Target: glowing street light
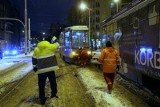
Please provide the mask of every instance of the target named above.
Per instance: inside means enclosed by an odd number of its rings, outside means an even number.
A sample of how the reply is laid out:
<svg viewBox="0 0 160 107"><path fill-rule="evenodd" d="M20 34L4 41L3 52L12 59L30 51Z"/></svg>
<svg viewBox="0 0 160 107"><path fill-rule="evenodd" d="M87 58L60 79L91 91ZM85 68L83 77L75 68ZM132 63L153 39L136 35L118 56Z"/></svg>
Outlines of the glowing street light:
<svg viewBox="0 0 160 107"><path fill-rule="evenodd" d="M45 32L41 33L44 35L45 35Z"/></svg>
<svg viewBox="0 0 160 107"><path fill-rule="evenodd" d="M81 2L80 7L83 11L85 8L87 8L86 4L82 3Z"/></svg>
<svg viewBox="0 0 160 107"><path fill-rule="evenodd" d="M88 9L89 13L89 36L88 34L89 38L89 48L91 46L90 43L90 13L91 9L86 6L86 4L82 3L81 2L80 7L82 10Z"/></svg>

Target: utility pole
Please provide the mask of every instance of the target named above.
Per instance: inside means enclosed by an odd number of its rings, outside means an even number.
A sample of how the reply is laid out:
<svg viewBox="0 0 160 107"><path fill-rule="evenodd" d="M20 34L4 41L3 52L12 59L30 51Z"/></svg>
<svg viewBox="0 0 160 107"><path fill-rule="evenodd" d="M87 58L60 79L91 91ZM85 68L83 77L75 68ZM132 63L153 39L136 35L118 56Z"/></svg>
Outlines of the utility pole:
<svg viewBox="0 0 160 107"><path fill-rule="evenodd" d="M25 30L25 55L27 55L27 0L25 0L25 10L24 11L25 15L24 13L25 17L25 28L24 26Z"/></svg>
<svg viewBox="0 0 160 107"><path fill-rule="evenodd" d="M30 46L31 42L30 37L31 32L30 29L30 18L28 18L28 42L29 54L31 51L31 47Z"/></svg>
<svg viewBox="0 0 160 107"><path fill-rule="evenodd" d="M89 48L93 48L91 46L91 42L90 35L91 37L90 32L90 10L91 12L90 8L88 8L89 14Z"/></svg>

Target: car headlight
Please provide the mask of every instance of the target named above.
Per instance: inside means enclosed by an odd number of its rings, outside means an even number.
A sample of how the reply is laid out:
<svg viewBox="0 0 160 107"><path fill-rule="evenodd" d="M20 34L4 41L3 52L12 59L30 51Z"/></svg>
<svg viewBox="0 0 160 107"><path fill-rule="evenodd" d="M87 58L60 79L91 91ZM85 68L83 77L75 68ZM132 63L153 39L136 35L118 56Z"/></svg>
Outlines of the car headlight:
<svg viewBox="0 0 160 107"><path fill-rule="evenodd" d="M12 54L14 55L18 53L17 50L12 50Z"/></svg>
<svg viewBox="0 0 160 107"><path fill-rule="evenodd" d="M9 51L7 50L3 53L6 55L10 54L9 53Z"/></svg>

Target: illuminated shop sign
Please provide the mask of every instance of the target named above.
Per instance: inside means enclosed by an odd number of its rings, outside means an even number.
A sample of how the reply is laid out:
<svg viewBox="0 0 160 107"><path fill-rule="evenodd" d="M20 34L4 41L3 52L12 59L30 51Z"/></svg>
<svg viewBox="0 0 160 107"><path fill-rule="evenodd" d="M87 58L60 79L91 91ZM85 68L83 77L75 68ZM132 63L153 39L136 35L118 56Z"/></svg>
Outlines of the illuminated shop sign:
<svg viewBox="0 0 160 107"><path fill-rule="evenodd" d="M137 51L136 49L135 52L135 63L142 65L147 65L148 67L157 68L155 69L160 69L160 52L158 51L152 51L152 49L150 48L139 48L141 49Z"/></svg>

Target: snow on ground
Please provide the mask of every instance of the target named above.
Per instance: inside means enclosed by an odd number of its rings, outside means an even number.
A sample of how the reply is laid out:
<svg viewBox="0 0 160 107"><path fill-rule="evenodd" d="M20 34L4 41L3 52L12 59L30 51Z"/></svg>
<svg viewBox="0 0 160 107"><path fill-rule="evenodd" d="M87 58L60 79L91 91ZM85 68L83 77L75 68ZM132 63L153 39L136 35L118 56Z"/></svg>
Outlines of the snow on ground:
<svg viewBox="0 0 160 107"><path fill-rule="evenodd" d="M0 87L4 85L12 82L17 80L21 78L25 75L32 70L32 66L31 63L28 65L24 65L26 66L21 67L17 70L13 70L11 69L14 68L17 66L21 66L25 64L25 62L21 61L23 62L19 61L11 61L13 60L8 61L7 59L11 57L11 56L9 57L4 57L4 58L0 60ZM23 57L27 56L24 54L20 54L22 55L13 56L17 58L19 57ZM4 88L1 88L0 93L1 93L5 90L5 86ZM5 73L6 73L7 71L7 75L2 75ZM29 56L33 55L32 54L32 53L28 55ZM8 72L10 70L12 70L12 71L13 72Z"/></svg>
<svg viewBox="0 0 160 107"><path fill-rule="evenodd" d="M19 62L14 61L16 62L12 61L5 61L8 59L13 57L16 58L28 56L32 56L33 52L29 53L28 55L22 54L14 56L3 57L3 59L0 59L0 72L1 72L6 69L18 63Z"/></svg>
<svg viewBox="0 0 160 107"><path fill-rule="evenodd" d="M111 97L111 94L106 94L106 89L105 91L106 86L105 81L101 79L102 77L103 76L98 74L97 76L95 72L91 72L88 70L84 70L82 69L84 68L80 69L84 71L81 72L80 76L81 75L83 83L85 83L86 87L87 85L88 93L89 93L94 97L96 104L97 107L103 107L108 105L108 106L110 105L112 107L122 107L122 106L121 102L113 97ZM105 99L108 99L106 103ZM101 90L98 90L99 89Z"/></svg>
<svg viewBox="0 0 160 107"><path fill-rule="evenodd" d="M7 62L0 60L0 72L1 72L5 69L15 64L15 62Z"/></svg>
<svg viewBox="0 0 160 107"><path fill-rule="evenodd" d="M86 68L80 68L78 74L80 76L81 80L84 84L86 87L88 91L86 92L90 95L91 95L95 102L96 107L149 107L149 105L144 102L139 98L135 95L127 90L123 87L118 85L119 84L115 81L114 89L113 89L111 94L108 94L106 88L107 86L105 82L103 77L103 73L101 71L99 72L96 71L96 72Z"/></svg>
<svg viewBox="0 0 160 107"><path fill-rule="evenodd" d="M101 53L101 51L99 50L95 51L92 51L93 57L94 58L99 58L99 57Z"/></svg>
<svg viewBox="0 0 160 107"><path fill-rule="evenodd" d="M87 90L86 94L90 95L92 98L94 102L96 107L149 107L148 105L139 98L124 88L125 87L120 86L115 80L114 90L113 88L112 94L109 94L106 92L106 88L107 86L105 82L103 77L103 73L94 69L83 68L79 68L78 70L77 68L78 77L79 75L80 79L84 84ZM22 77L22 75L20 75L20 71L19 73L15 73L11 75L13 76L1 77L0 76L0 81L5 78L6 80L4 81L13 81L15 78ZM16 63L2 63L1 62L0 67L2 66L2 67L1 71L4 68L6 68L15 64ZM32 69L31 63L29 67L28 65L26 68L26 72L28 69L28 71ZM24 55L20 55L21 58ZM20 70L21 72L25 70ZM32 55L31 53L30 55ZM0 91L2 91L1 89Z"/></svg>

